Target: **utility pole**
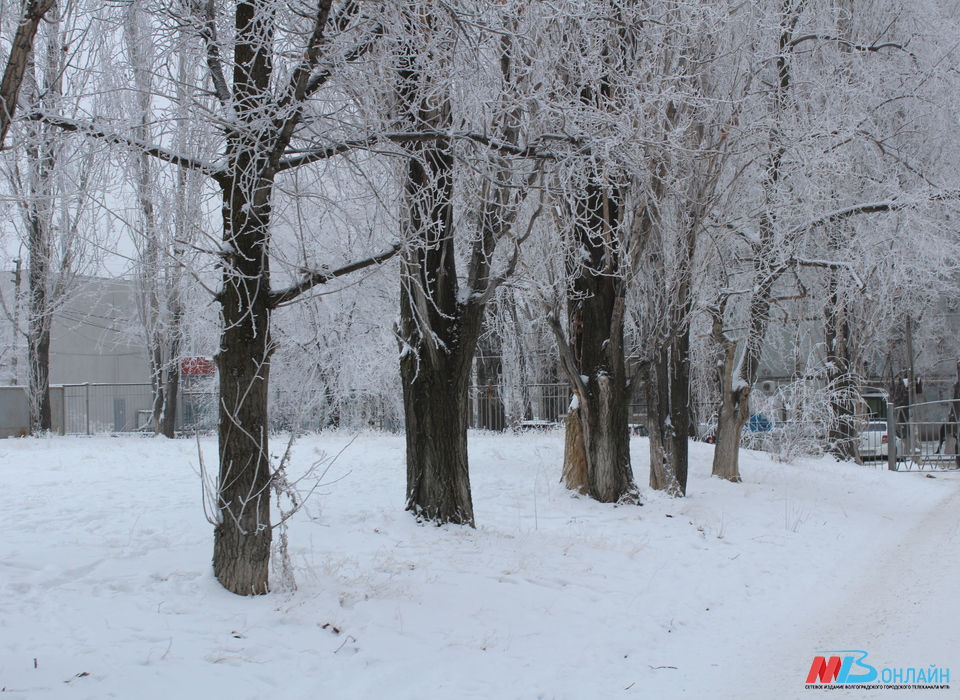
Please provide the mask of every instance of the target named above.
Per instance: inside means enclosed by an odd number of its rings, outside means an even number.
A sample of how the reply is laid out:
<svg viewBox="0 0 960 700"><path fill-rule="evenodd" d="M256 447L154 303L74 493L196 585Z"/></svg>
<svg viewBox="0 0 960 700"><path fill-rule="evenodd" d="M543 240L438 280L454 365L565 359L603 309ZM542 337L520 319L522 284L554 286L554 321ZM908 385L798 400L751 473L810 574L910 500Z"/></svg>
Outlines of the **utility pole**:
<svg viewBox="0 0 960 700"><path fill-rule="evenodd" d="M14 260L15 265L14 276L14 289L12 335L11 343L12 353L12 358L11 362L12 370L12 374L11 385L16 386L18 383L18 346L19 318L22 271L22 261L19 257Z"/></svg>
<svg viewBox="0 0 960 700"><path fill-rule="evenodd" d="M913 414L913 407L916 402L916 384L914 359L912 320L908 314L906 321L906 331L905 335L907 360L907 408L906 415L908 426L906 433L906 449L908 458L912 458L918 435L915 435L915 418Z"/></svg>

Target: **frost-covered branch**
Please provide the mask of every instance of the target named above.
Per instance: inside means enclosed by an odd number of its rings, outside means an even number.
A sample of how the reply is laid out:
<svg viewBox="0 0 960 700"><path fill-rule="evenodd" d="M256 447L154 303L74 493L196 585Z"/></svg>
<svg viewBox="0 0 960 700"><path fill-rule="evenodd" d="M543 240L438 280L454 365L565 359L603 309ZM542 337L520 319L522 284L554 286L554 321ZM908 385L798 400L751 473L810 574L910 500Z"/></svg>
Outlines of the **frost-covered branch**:
<svg viewBox="0 0 960 700"><path fill-rule="evenodd" d="M274 308L292 301L314 287L370 266L384 263L395 255L400 249L399 243L394 243L385 250L375 255L362 260L356 261L332 271L325 270L308 272L301 281L285 289L272 292L270 296L270 306Z"/></svg>
<svg viewBox="0 0 960 700"><path fill-rule="evenodd" d="M39 25L46 13L52 9L57 0L31 0L24 5L24 11L13 40L3 77L0 83L0 146L2 146L16 110L21 87L31 57L34 41Z"/></svg>
<svg viewBox="0 0 960 700"><path fill-rule="evenodd" d="M212 164L164 149L115 132L108 131L95 124L36 112L30 115L30 119L43 122L64 131L79 133L95 139L118 145L124 146L178 166L200 171L220 182L225 177L224 173Z"/></svg>

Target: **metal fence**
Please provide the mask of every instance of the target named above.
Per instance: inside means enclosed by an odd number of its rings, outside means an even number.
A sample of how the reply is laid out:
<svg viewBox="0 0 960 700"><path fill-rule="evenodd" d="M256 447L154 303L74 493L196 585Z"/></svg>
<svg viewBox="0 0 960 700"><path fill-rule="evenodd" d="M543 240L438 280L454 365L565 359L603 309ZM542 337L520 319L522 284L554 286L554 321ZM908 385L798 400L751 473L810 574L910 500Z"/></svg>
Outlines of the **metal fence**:
<svg viewBox="0 0 960 700"><path fill-rule="evenodd" d="M153 390L150 384L86 384L63 385L63 395L61 424L64 434L84 434L140 432L153 430ZM178 398L176 429L181 431L210 430L216 427L216 395L208 389L198 390L188 388L181 391Z"/></svg>
<svg viewBox="0 0 960 700"><path fill-rule="evenodd" d="M896 450L887 449L887 460L890 470L933 470L960 469L960 400L941 400L900 407L888 407L887 424L887 434L895 437Z"/></svg>
<svg viewBox="0 0 960 700"><path fill-rule="evenodd" d="M519 427L547 427L560 424L567 411L570 401L571 393L568 384L539 384L520 386L494 385L474 386L469 389L469 426L476 429L499 431Z"/></svg>
<svg viewBox="0 0 960 700"><path fill-rule="evenodd" d="M552 383L527 385L494 385L474 386L469 389L469 426L476 429L503 431L507 429L549 427L561 425L566 416L572 397L572 391L568 383ZM630 422L633 430L638 431L646 416L645 392L640 388L632 399L630 406Z"/></svg>
<svg viewBox="0 0 960 700"><path fill-rule="evenodd" d="M64 434L85 434L145 432L153 431L153 391L150 384L89 384L63 385L62 420ZM496 385L474 386L469 389L469 426L476 429L499 431L514 429L561 426L573 395L567 383L530 385ZM361 427L385 430L402 430L402 410L395 396L352 395L341 399L333 406L305 406L303 400L295 401L281 391L271 395L271 428L288 431L293 425L302 430L317 430L332 426ZM217 423L217 401L215 384L181 387L178 399L176 430L180 432L215 430ZM646 413L642 390L631 404L631 424L641 423Z"/></svg>

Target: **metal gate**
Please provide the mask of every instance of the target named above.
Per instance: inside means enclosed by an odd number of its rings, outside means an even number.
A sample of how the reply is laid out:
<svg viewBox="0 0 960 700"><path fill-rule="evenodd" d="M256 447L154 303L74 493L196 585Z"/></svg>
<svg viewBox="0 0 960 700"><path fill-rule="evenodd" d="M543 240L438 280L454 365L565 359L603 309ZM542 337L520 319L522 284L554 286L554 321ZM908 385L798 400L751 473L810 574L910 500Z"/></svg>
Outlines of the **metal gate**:
<svg viewBox="0 0 960 700"><path fill-rule="evenodd" d="M888 449L888 466L890 470L910 471L960 469L960 399L927 402L898 407L887 406L887 434L896 436L896 450Z"/></svg>

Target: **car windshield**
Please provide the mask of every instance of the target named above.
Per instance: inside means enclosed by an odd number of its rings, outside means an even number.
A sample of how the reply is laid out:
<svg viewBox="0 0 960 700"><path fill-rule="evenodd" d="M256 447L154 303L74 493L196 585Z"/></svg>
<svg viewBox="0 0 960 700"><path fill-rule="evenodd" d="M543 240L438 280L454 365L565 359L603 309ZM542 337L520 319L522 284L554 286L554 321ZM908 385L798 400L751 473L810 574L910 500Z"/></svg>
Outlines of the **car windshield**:
<svg viewBox="0 0 960 700"><path fill-rule="evenodd" d="M887 424L883 422L870 422L865 430L872 431L885 431L887 428Z"/></svg>

